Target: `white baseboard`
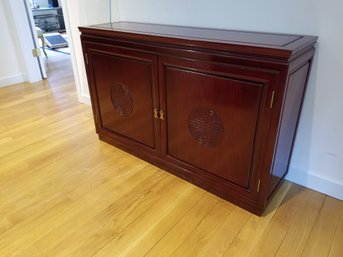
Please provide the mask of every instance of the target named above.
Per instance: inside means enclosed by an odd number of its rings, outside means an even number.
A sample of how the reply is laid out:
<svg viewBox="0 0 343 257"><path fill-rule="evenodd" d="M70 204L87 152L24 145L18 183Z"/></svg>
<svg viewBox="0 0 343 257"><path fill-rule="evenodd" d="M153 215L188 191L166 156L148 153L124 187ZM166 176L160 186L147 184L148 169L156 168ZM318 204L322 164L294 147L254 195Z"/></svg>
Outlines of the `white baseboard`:
<svg viewBox="0 0 343 257"><path fill-rule="evenodd" d="M0 78L0 87L10 86L11 85L23 82L25 81L24 75L22 74L17 74L17 75L5 77Z"/></svg>
<svg viewBox="0 0 343 257"><path fill-rule="evenodd" d="M287 175L285 179L301 185L328 195L338 199L343 200L343 182L335 181L330 179L308 171L306 170L291 166Z"/></svg>
<svg viewBox="0 0 343 257"><path fill-rule="evenodd" d="M81 102L88 105L92 105L91 104L90 96L84 95L82 95L81 98Z"/></svg>

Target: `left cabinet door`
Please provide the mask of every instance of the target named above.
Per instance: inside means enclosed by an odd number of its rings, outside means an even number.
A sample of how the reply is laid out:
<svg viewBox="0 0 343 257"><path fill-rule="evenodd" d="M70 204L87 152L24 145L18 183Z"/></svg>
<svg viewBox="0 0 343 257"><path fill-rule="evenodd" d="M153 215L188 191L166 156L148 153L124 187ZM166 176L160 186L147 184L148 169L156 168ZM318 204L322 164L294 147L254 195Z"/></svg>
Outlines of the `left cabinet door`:
<svg viewBox="0 0 343 257"><path fill-rule="evenodd" d="M159 135L158 121L154 116L154 109L158 110L157 73L157 56L134 50L109 45L83 42L84 52L86 54L87 72L93 108L98 134L102 137L110 141L129 150L137 151L141 150L154 152L159 151L158 147Z"/></svg>

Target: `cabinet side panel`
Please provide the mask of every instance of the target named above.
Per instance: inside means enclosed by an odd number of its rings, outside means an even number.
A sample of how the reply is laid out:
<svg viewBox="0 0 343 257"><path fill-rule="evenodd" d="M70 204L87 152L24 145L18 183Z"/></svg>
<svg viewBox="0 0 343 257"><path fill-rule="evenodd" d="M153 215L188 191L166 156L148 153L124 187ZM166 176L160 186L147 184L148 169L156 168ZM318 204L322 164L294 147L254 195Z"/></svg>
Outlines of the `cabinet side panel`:
<svg viewBox="0 0 343 257"><path fill-rule="evenodd" d="M310 65L310 63L307 63L301 67L294 72L290 74L288 82L286 95L284 101L284 105L282 114L282 118L278 138L275 155L273 166L271 172L271 181L269 190L269 194L271 194L280 181L284 176L287 172L293 145L296 130L301 107L302 100L306 83Z"/></svg>

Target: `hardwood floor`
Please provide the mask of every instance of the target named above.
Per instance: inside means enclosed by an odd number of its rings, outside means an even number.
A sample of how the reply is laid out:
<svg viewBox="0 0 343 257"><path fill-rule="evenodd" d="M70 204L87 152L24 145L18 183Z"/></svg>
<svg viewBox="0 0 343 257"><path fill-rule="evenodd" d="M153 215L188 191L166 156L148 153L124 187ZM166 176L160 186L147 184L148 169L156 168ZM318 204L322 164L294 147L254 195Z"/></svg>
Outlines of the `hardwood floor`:
<svg viewBox="0 0 343 257"><path fill-rule="evenodd" d="M56 72L47 80L33 85L24 83L0 89L0 256L35 257L137 256L162 257L173 256L192 257L208 256L241 257L254 256L285 256L334 257L343 256L343 202L288 182L284 183L262 217L255 216L174 176L105 143L98 140L94 130L91 108L78 103L69 61L62 56L48 60Z"/></svg>

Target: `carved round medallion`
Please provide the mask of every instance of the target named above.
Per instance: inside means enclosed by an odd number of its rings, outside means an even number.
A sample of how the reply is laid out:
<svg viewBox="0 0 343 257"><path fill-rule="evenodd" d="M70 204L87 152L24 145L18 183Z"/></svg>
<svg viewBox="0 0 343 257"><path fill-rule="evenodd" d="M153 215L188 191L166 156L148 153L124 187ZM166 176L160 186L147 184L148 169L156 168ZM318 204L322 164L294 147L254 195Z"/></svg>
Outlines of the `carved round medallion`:
<svg viewBox="0 0 343 257"><path fill-rule="evenodd" d="M201 145L207 147L214 147L220 142L222 135L224 131L222 120L220 118L212 109L204 107L205 108L199 108L195 109L189 114L188 118L188 122L189 130L193 138Z"/></svg>
<svg viewBox="0 0 343 257"><path fill-rule="evenodd" d="M134 104L133 99L128 87L125 85L121 83L117 83L112 86L111 91L111 98L112 104L114 108L121 116L126 116L130 115L133 111L134 107Z"/></svg>

